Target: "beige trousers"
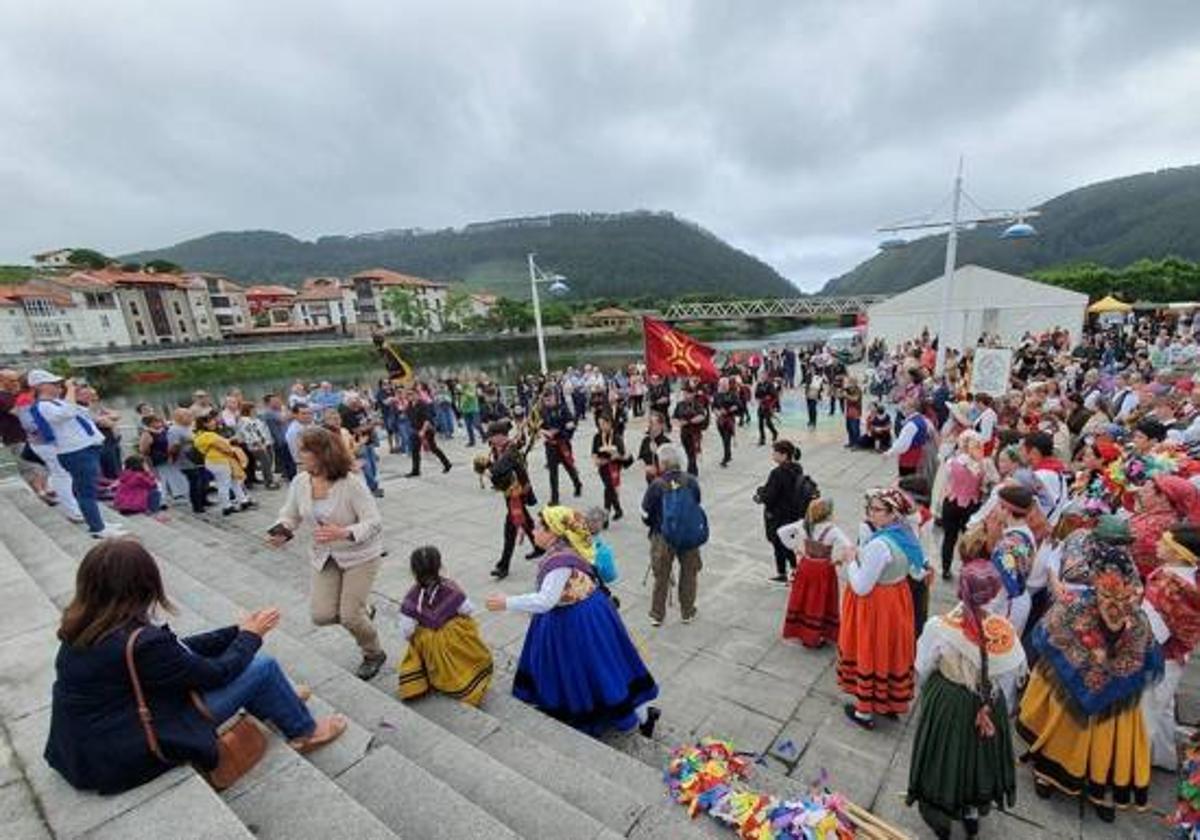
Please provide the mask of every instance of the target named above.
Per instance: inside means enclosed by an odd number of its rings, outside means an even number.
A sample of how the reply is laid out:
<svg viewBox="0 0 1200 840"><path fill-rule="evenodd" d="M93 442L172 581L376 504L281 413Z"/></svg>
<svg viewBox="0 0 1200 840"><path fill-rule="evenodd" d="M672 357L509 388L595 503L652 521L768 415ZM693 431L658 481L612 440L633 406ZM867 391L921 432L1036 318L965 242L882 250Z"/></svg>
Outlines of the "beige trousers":
<svg viewBox="0 0 1200 840"><path fill-rule="evenodd" d="M379 558L344 569L328 557L323 567L313 573L311 591L310 609L312 622L319 626L341 624L355 639L365 656L375 656L382 652L377 632L368 616L368 599L381 562Z"/></svg>
<svg viewBox="0 0 1200 840"><path fill-rule="evenodd" d="M665 618L667 600L673 563L676 558L676 553L657 532L651 538L650 550L651 554L651 568L654 579L650 617L660 621ZM678 592L680 611L683 618L690 618L696 613L697 578L702 566L700 552L698 548L678 554L679 570Z"/></svg>

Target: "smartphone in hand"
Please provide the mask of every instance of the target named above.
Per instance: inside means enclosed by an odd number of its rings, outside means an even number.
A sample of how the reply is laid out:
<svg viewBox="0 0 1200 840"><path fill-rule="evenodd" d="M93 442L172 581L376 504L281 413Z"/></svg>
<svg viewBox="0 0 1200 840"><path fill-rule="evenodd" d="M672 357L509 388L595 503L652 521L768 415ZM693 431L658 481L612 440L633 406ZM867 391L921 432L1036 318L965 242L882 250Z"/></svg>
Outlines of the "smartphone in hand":
<svg viewBox="0 0 1200 840"><path fill-rule="evenodd" d="M277 523L267 530L267 535L274 537L281 537L285 540L289 540L293 538L294 534L284 523Z"/></svg>

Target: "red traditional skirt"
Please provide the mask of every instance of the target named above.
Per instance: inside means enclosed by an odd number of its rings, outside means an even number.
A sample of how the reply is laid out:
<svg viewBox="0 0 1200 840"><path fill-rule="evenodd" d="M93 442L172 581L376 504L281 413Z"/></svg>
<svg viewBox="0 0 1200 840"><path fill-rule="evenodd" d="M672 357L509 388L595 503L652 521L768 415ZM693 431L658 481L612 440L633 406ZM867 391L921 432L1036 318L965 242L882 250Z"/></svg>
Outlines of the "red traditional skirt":
<svg viewBox="0 0 1200 840"><path fill-rule="evenodd" d="M834 567L828 557L805 556L801 559L792 581L782 637L799 639L806 647L819 647L827 642L836 643L838 639L839 621L838 581Z"/></svg>
<svg viewBox="0 0 1200 840"><path fill-rule="evenodd" d="M893 584L878 584L867 596L858 596L848 584L842 598L841 624L839 629L837 678L841 689L855 698L855 706L860 712L879 714L901 714L906 712L914 694L915 629L912 596L906 579Z"/></svg>

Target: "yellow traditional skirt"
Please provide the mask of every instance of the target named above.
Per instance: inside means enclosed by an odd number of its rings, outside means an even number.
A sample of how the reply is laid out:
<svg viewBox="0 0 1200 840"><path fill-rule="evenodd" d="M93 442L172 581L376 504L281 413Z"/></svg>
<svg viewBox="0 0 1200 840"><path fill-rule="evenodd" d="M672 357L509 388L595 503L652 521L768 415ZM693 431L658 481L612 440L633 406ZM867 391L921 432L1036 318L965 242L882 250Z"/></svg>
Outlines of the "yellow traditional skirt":
<svg viewBox="0 0 1200 840"><path fill-rule="evenodd" d="M399 666L398 696L405 701L423 696L432 689L471 705L478 706L489 688L493 671L492 654L481 638L475 620L466 616L457 616L436 630L419 626L411 636L408 648Z"/></svg>
<svg viewBox="0 0 1200 840"><path fill-rule="evenodd" d="M1030 747L1021 760L1032 764L1035 778L1075 797L1086 791L1090 800L1099 804L1146 809L1151 772L1151 751L1148 733L1139 702L1107 716L1092 716L1082 721L1073 715L1062 700L1057 678L1047 663L1042 662L1034 669L1021 701L1017 730Z"/></svg>

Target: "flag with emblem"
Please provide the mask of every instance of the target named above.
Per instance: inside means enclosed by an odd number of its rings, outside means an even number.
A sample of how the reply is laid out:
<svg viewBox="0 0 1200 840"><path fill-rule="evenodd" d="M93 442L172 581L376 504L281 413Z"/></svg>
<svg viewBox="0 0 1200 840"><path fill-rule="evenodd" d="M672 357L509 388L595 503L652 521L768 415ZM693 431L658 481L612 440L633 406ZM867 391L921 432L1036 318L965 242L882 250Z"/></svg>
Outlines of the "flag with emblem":
<svg viewBox="0 0 1200 840"><path fill-rule="evenodd" d="M715 381L720 376L713 362L715 349L702 343L661 321L644 316L643 325L646 364L648 373L665 376L696 377L706 381Z"/></svg>

